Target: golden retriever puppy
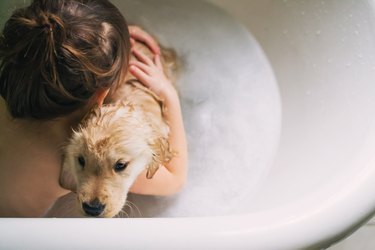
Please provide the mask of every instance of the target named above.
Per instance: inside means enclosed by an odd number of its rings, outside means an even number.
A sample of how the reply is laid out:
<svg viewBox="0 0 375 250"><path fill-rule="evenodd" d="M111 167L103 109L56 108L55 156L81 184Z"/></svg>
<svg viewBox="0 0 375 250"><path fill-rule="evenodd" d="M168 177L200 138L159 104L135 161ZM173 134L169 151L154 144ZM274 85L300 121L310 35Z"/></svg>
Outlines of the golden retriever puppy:
<svg viewBox="0 0 375 250"><path fill-rule="evenodd" d="M93 109L84 120L77 131L74 131L69 143L66 147L60 182L62 186L77 193L78 201L78 207L84 216L105 217L112 217L117 215L122 209L125 204L129 189L141 172L147 169L147 178L152 178L160 165L169 162L173 156L168 141L169 128L163 117L163 103L156 95L143 85L129 73L125 82L112 94L110 102L99 108ZM176 64L175 55L172 50L162 49L162 60L165 74L173 81ZM149 56L153 56L151 51L143 44L137 42L136 47Z"/></svg>

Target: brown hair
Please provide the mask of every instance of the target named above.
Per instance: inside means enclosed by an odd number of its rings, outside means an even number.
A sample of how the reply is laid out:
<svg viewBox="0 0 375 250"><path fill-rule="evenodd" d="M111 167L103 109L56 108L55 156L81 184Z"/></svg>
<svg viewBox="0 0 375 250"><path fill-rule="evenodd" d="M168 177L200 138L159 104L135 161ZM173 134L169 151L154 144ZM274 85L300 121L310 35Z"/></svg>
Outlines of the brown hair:
<svg viewBox="0 0 375 250"><path fill-rule="evenodd" d="M16 10L5 24L0 40L0 94L5 99L10 114L15 118L51 119L68 114L86 105L97 90L111 87L124 80L127 70L130 46L129 35L126 21L117 8L107 0L34 0L29 7Z"/></svg>

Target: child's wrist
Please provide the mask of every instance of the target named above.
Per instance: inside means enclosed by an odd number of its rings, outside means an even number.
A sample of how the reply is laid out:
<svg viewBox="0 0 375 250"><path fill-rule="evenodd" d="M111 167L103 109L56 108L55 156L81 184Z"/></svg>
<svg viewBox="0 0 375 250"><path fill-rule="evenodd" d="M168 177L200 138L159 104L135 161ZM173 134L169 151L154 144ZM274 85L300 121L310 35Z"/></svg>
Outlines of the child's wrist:
<svg viewBox="0 0 375 250"><path fill-rule="evenodd" d="M163 100L163 115L165 116L169 116L171 111L173 114L177 107L179 110L180 106L179 99L177 92L174 88L172 88L167 91L164 91L163 94L162 98ZM172 111L173 109L174 111Z"/></svg>
<svg viewBox="0 0 375 250"><path fill-rule="evenodd" d="M165 103L166 101L166 104L170 103L174 103L179 101L179 98L177 92L174 88L168 88L163 91L163 98Z"/></svg>

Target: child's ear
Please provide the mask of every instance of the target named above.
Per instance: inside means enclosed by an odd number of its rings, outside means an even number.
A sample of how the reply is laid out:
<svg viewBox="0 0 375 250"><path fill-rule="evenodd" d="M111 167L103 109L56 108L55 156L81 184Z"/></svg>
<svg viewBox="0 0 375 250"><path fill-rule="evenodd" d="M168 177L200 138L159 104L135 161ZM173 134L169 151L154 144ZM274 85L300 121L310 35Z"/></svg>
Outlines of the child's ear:
<svg viewBox="0 0 375 250"><path fill-rule="evenodd" d="M158 169L159 169L160 165L163 165L167 163L172 159L174 155L172 152L167 138L163 137L159 137L150 145L153 152L152 162L148 165L147 169L146 178L151 179L155 174Z"/></svg>
<svg viewBox="0 0 375 250"><path fill-rule="evenodd" d="M96 101L96 102L99 107L103 105L105 98L107 97L110 90L109 88L107 89L102 89L97 91L95 95Z"/></svg>
<svg viewBox="0 0 375 250"><path fill-rule="evenodd" d="M62 188L69 190L73 192L76 192L77 186L77 184L72 172L72 170L65 164L63 164L59 179L59 183Z"/></svg>

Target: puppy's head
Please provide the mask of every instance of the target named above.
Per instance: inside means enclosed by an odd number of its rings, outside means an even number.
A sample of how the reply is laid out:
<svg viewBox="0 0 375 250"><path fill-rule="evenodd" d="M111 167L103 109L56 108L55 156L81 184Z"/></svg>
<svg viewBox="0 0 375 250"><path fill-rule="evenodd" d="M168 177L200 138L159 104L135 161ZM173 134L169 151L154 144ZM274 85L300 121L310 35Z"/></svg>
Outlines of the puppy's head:
<svg viewBox="0 0 375 250"><path fill-rule="evenodd" d="M169 149L167 138L168 135L150 124L142 111L129 104L118 104L105 106L94 111L80 128L73 135L69 144L66 148L62 175L71 175L71 179L75 182L78 199L78 205L83 214L90 216L103 217L113 217L121 211L125 203L129 189L137 177L143 170L147 169L147 178L152 178L159 165L165 162L165 154Z"/></svg>

